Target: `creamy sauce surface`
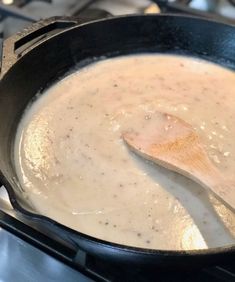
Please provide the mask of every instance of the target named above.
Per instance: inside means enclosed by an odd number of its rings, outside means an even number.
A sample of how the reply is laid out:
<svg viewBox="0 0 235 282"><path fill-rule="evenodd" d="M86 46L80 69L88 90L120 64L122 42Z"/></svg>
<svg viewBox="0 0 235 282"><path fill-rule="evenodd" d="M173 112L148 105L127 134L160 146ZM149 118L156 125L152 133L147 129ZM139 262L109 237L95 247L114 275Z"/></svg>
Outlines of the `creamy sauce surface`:
<svg viewBox="0 0 235 282"><path fill-rule="evenodd" d="M212 195L191 180L146 161L128 150L121 137L122 131L143 127L155 111L162 111L178 116L192 125L198 133L212 162L228 178L235 181L235 128L234 124L235 114L235 73L219 66L194 58L166 55L136 55L106 60L93 64L74 73L53 86L28 109L22 120L17 133L15 145L15 159L17 172L21 184L25 191L24 195L34 210L78 231L109 241L132 246L157 249L199 249L235 244L235 214Z"/></svg>

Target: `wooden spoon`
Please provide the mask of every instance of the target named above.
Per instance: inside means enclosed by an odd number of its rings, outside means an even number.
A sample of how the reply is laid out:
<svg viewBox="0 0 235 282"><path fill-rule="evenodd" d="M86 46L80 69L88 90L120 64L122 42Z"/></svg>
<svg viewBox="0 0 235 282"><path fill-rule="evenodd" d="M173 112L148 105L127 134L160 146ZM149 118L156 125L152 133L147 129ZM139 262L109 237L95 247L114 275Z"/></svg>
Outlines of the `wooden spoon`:
<svg viewBox="0 0 235 282"><path fill-rule="evenodd" d="M137 131L131 130L122 134L124 140L135 153L168 169L179 173L195 181L205 188L211 191L229 207L235 209L235 183L228 181L212 163L204 149L197 134L191 125L181 119L169 114L157 112L144 121L144 127Z"/></svg>

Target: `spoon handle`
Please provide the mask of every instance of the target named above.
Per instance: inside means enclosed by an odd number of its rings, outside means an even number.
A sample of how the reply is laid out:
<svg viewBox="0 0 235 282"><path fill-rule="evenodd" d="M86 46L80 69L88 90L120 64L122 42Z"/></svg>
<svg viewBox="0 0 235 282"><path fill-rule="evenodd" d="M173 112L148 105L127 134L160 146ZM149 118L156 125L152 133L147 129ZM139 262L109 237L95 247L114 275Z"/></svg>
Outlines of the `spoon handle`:
<svg viewBox="0 0 235 282"><path fill-rule="evenodd" d="M206 155L201 159L200 157L197 161L194 161L189 167L189 164L183 165L179 165L175 166L170 163L166 161L155 158L149 159L157 164L162 166L170 170L174 171L191 179L210 191L222 201L227 207L232 208L235 212L235 183L226 179L221 174L218 169L214 167L209 159L208 159Z"/></svg>
<svg viewBox="0 0 235 282"><path fill-rule="evenodd" d="M235 183L226 179L217 168L213 166L210 160L205 155L203 162L198 161L198 164L194 163L195 169L196 170L192 169L192 172L186 171L181 170L180 172L178 167L175 171L179 172L183 175L193 180L208 190L212 192L228 207L233 209L234 212L235 210Z"/></svg>
<svg viewBox="0 0 235 282"><path fill-rule="evenodd" d="M192 154L193 158L185 158L185 166L182 164L176 167L175 171L180 173L185 176L193 180L217 196L227 207L232 208L235 212L235 185L232 181L228 181L214 165L207 155L207 154L201 144L195 144L191 151L195 153Z"/></svg>
<svg viewBox="0 0 235 282"><path fill-rule="evenodd" d="M215 166L209 158L197 133L192 126L180 118L165 113L157 112L152 115L151 121L148 120L145 126L136 131L132 130L123 133L122 136L124 140L134 152L146 159L150 160L166 168L179 173L195 181L208 190L208 189L220 198L226 205L235 210L235 183L229 182Z"/></svg>
<svg viewBox="0 0 235 282"><path fill-rule="evenodd" d="M172 171L176 172L186 177L191 179L199 184L207 190L213 192L226 206L235 211L235 183L230 181L226 180L216 167L212 163L208 157L206 153L200 144L192 144L190 150L190 154L187 154L187 150L183 152L183 153L179 150L172 155L170 152L170 154L164 153L165 154L157 153L156 155L156 147L155 143L151 148L145 149L136 146L137 144L128 138L127 134L124 139L129 146L130 149L140 156L153 162Z"/></svg>
<svg viewBox="0 0 235 282"><path fill-rule="evenodd" d="M216 194L226 206L233 209L234 212L235 210L235 183L229 182L230 181L226 181L222 183L218 183L213 186L210 186L210 190Z"/></svg>

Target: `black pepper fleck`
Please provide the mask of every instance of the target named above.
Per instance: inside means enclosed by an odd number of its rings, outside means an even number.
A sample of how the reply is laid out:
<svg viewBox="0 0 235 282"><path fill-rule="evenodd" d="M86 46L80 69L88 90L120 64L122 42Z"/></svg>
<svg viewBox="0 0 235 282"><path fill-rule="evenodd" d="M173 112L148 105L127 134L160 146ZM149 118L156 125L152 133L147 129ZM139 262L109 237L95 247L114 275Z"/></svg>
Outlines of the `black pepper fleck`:
<svg viewBox="0 0 235 282"><path fill-rule="evenodd" d="M145 115L145 120L150 120L151 118L151 116L149 115Z"/></svg>

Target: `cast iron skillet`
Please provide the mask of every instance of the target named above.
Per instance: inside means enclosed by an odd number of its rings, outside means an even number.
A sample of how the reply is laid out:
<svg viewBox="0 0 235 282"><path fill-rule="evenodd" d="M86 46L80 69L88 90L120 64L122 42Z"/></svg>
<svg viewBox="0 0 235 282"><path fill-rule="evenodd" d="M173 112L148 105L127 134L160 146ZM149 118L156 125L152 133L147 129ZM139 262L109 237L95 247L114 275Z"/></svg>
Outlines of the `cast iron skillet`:
<svg viewBox="0 0 235 282"><path fill-rule="evenodd" d="M117 262L149 267L164 266L186 267L193 264L204 265L228 261L235 259L235 246L223 247L199 251L164 251L135 248L111 243L93 238L70 229L50 219L36 214L27 207L22 200L22 189L18 183L13 161L13 144L17 125L27 105L37 93L64 75L73 67L78 64L82 65L89 63L92 59L104 56L110 57L125 54L145 52L173 53L190 55L203 58L235 69L235 27L211 21L190 17L167 15L150 15L146 16L127 16L102 20L81 24L71 19L54 18L36 24L30 28L12 37L4 42L0 87L0 181L6 188L9 194L12 205L18 212L34 222L40 222L45 229L71 242L88 253Z"/></svg>

